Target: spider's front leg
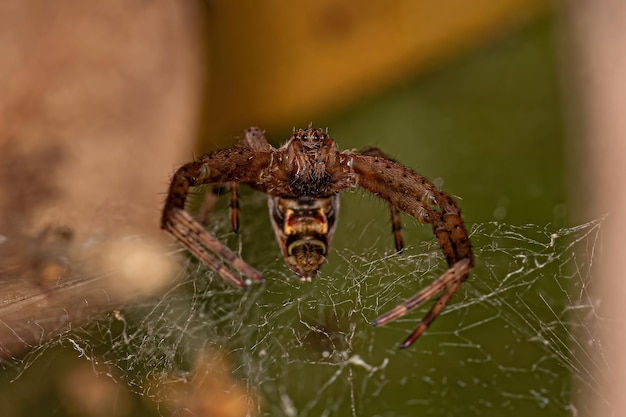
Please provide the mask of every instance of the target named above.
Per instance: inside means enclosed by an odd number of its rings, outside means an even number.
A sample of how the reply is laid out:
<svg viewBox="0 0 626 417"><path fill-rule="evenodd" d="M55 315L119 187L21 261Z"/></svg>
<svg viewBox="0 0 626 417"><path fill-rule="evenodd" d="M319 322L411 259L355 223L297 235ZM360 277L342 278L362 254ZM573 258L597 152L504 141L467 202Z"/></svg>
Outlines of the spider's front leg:
<svg viewBox="0 0 626 417"><path fill-rule="evenodd" d="M221 184L213 186L211 190L206 193L198 215L198 219L201 223L205 223L208 217L208 213L213 209L218 197L226 192L230 193L229 204L229 210L232 229L236 234L239 229L239 185L236 181L226 184ZM244 133L239 142L239 146L248 148L259 151L271 151L272 147L268 142L262 130L257 127L250 127L244 131Z"/></svg>
<svg viewBox="0 0 626 417"><path fill-rule="evenodd" d="M171 182L163 211L161 227L181 243L191 253L226 280L240 287L245 287L247 283L236 277L233 273L219 258L223 259L236 270L253 281L262 281L262 274L250 266L208 232L184 210L185 203L190 187L204 184L241 182L254 184L262 170L271 163L271 151L260 151L247 147L240 146L214 152L202 157L197 161L186 164L179 168L174 175Z"/></svg>
<svg viewBox="0 0 626 417"><path fill-rule="evenodd" d="M397 253L402 253L404 246L403 239L401 230L402 228L401 224L400 211L395 207L389 203L390 215L391 219L392 231L394 238L395 248ZM359 152L361 155L379 157L384 158L391 161L396 161L386 155L378 148L370 146L363 149Z"/></svg>
<svg viewBox="0 0 626 417"><path fill-rule="evenodd" d="M443 290L443 293L417 327L402 344L402 348L408 347L415 342L438 316L466 279L473 264L473 256L467 232L463 224L458 207L449 195L440 191L430 182L410 169L396 162L377 155L373 156L352 154L352 167L359 180L358 185L387 201L390 205L409 214L420 222L431 224L450 267L444 274L424 289L393 309L374 320L373 325L383 325L402 316L408 311L431 298Z"/></svg>

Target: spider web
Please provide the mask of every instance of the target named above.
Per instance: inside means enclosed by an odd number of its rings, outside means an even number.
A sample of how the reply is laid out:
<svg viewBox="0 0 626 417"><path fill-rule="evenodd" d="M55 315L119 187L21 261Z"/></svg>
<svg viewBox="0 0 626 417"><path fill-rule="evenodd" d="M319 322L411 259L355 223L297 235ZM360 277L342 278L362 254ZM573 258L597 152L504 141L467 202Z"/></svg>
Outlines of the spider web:
<svg viewBox="0 0 626 417"><path fill-rule="evenodd" d="M268 281L244 291L232 288L205 268L189 258L178 283L163 296L110 315L43 347L58 343L69 344L105 372L137 392L176 408L210 385L218 391L234 394L249 415L280 416L317 416L340 415L367 416L450 415L577 415L572 399L574 389L599 390L593 375L600 365L583 356L583 345L593 338L594 304L587 291L601 220L561 229L531 225L517 226L497 222L469 225L477 266L443 314L413 347L401 351L397 345L414 329L431 302L382 328L371 327L371 320L419 290L445 271L445 259L433 238L408 248L400 255L385 253L388 234L372 223L366 227L367 234L381 235L380 244L356 250L335 247L320 276L311 283L295 281L279 257L267 224L258 221L246 226L248 231L239 235L228 233L227 219L219 217L210 228L219 238L242 250L244 258L261 270ZM38 352L21 365L28 368Z"/></svg>

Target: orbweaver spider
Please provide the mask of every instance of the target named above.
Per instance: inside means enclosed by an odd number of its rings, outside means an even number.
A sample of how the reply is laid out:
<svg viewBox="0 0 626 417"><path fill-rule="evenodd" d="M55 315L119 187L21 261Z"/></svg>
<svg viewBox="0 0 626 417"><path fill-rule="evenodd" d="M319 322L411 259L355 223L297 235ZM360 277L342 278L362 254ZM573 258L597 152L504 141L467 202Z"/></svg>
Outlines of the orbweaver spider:
<svg viewBox="0 0 626 417"><path fill-rule="evenodd" d="M278 149L271 147L260 128L247 128L238 146L212 152L179 168L172 178L163 212L161 227L175 238L192 254L227 281L244 288L249 281L263 281L262 274L250 266L208 232L183 209L189 187L205 184L228 184L231 194L231 219L233 230L238 230L238 184L242 183L267 194L270 217L276 236L287 266L304 281L310 281L324 263L335 229L339 206L339 193L349 188L361 187L387 202L390 207L396 250L401 251L403 247L400 225L399 211L405 212L422 223L430 223L450 268L441 276L415 295L373 321L372 325L379 326L394 320L442 291L443 293L416 328L402 344L402 348L409 347L434 321L457 291L473 266L473 256L467 232L463 224L458 207L449 195L439 190L430 182L410 169L388 158L379 149L370 147L358 153L351 151L340 151L325 131L310 128L297 130L284 146ZM236 277L233 269L248 278L246 282Z"/></svg>

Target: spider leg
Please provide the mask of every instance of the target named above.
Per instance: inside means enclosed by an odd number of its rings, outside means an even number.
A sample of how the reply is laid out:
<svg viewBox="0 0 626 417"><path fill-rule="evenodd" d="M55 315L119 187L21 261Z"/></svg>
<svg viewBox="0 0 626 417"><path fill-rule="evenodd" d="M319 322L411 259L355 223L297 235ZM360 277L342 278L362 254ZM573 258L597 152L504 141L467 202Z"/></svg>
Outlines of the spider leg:
<svg viewBox="0 0 626 417"><path fill-rule="evenodd" d="M235 270L253 281L263 281L261 273L249 265L208 232L184 210L185 201L190 187L205 184L245 182L254 186L257 182L261 172L270 165L272 157L271 152L264 152L255 150L248 147L234 147L209 154L202 157L197 161L186 164L177 170L172 179L163 211L161 227L165 230L210 268L216 272L225 280L241 287L246 285L236 278L228 268L217 260L216 255L231 266Z"/></svg>
<svg viewBox="0 0 626 417"><path fill-rule="evenodd" d="M458 290L465 277L471 268L470 260L466 258L459 261L452 266L441 276L419 292L396 307L380 316L371 323L375 326L381 326L403 316L410 310L418 306L431 298L441 291L445 289L444 293L431 308L427 315L423 318L418 326L405 341L401 344L401 348L409 347L412 343L418 339L447 305L451 298Z"/></svg>
<svg viewBox="0 0 626 417"><path fill-rule="evenodd" d="M241 288L246 287L246 284L241 280L235 277L229 269L214 256L208 252L199 244L194 239L187 229L179 227L174 227L165 230L168 234L177 240L184 243L187 249L198 259L210 268L219 274L221 278Z"/></svg>
<svg viewBox="0 0 626 417"><path fill-rule="evenodd" d="M396 252L399 253L403 252L404 246L403 242L403 238L401 230L402 229L401 222L400 211L394 207L390 205L390 209L392 229L392 233L393 233Z"/></svg>
<svg viewBox="0 0 626 417"><path fill-rule="evenodd" d="M408 347L418 339L447 305L460 286L467 278L469 271L473 266L473 256L467 232L460 217L460 211L450 196L440 191L425 178L396 162L377 155L372 156L352 154L351 165L358 178L358 185L387 201L392 207L405 212L421 222L431 224L435 235L450 267L443 275L421 291L395 308L384 314L374 321L373 325L382 325L402 316L409 310L434 296L443 289L443 293L417 327L402 344L402 348Z"/></svg>
<svg viewBox="0 0 626 417"><path fill-rule="evenodd" d="M391 204L389 204L391 218L392 230L396 252L401 253L404 247L402 234L401 231L402 227L401 222L400 211ZM362 155L371 156L384 158L391 161L395 161L384 154L378 147L367 147L358 152Z"/></svg>
<svg viewBox="0 0 626 417"><path fill-rule="evenodd" d="M250 148L254 150L263 151L271 150L271 146L268 142L262 130L257 127L250 127L244 131L244 135L240 140L239 145ZM239 230L239 185L236 181L229 184L230 195L229 206L232 229L236 234Z"/></svg>
<svg viewBox="0 0 626 417"><path fill-rule="evenodd" d="M230 199L229 203L230 213L230 217L232 229L237 234L239 230L239 196L238 189L239 187L237 182L231 182L230 185Z"/></svg>
<svg viewBox="0 0 626 417"><path fill-rule="evenodd" d="M173 211L169 219L174 225L186 231L193 238L188 240L197 241L212 252L218 255L223 259L228 262L238 271L244 275L255 281L263 281L262 275L255 269L250 266L227 247L209 233L185 211L179 209ZM172 227L165 230L171 231Z"/></svg>
<svg viewBox="0 0 626 417"><path fill-rule="evenodd" d="M408 348L428 329L431 324L439 315L448 304L452 297L459 289L464 280L463 278L452 282L446 288L444 292L435 303L413 332L406 338L400 346L401 349Z"/></svg>

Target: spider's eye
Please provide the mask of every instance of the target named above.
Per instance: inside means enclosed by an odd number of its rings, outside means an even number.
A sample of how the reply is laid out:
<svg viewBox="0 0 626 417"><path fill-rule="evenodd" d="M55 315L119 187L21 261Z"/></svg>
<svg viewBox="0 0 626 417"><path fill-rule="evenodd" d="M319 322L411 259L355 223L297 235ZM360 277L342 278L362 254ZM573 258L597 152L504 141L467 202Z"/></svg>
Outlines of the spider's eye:
<svg viewBox="0 0 626 417"><path fill-rule="evenodd" d="M302 140L306 140L304 141L308 140L308 137L305 133L302 137Z"/></svg>
<svg viewBox="0 0 626 417"><path fill-rule="evenodd" d="M316 134L318 133L314 134L314 139L315 141L319 141L320 138L318 134Z"/></svg>

